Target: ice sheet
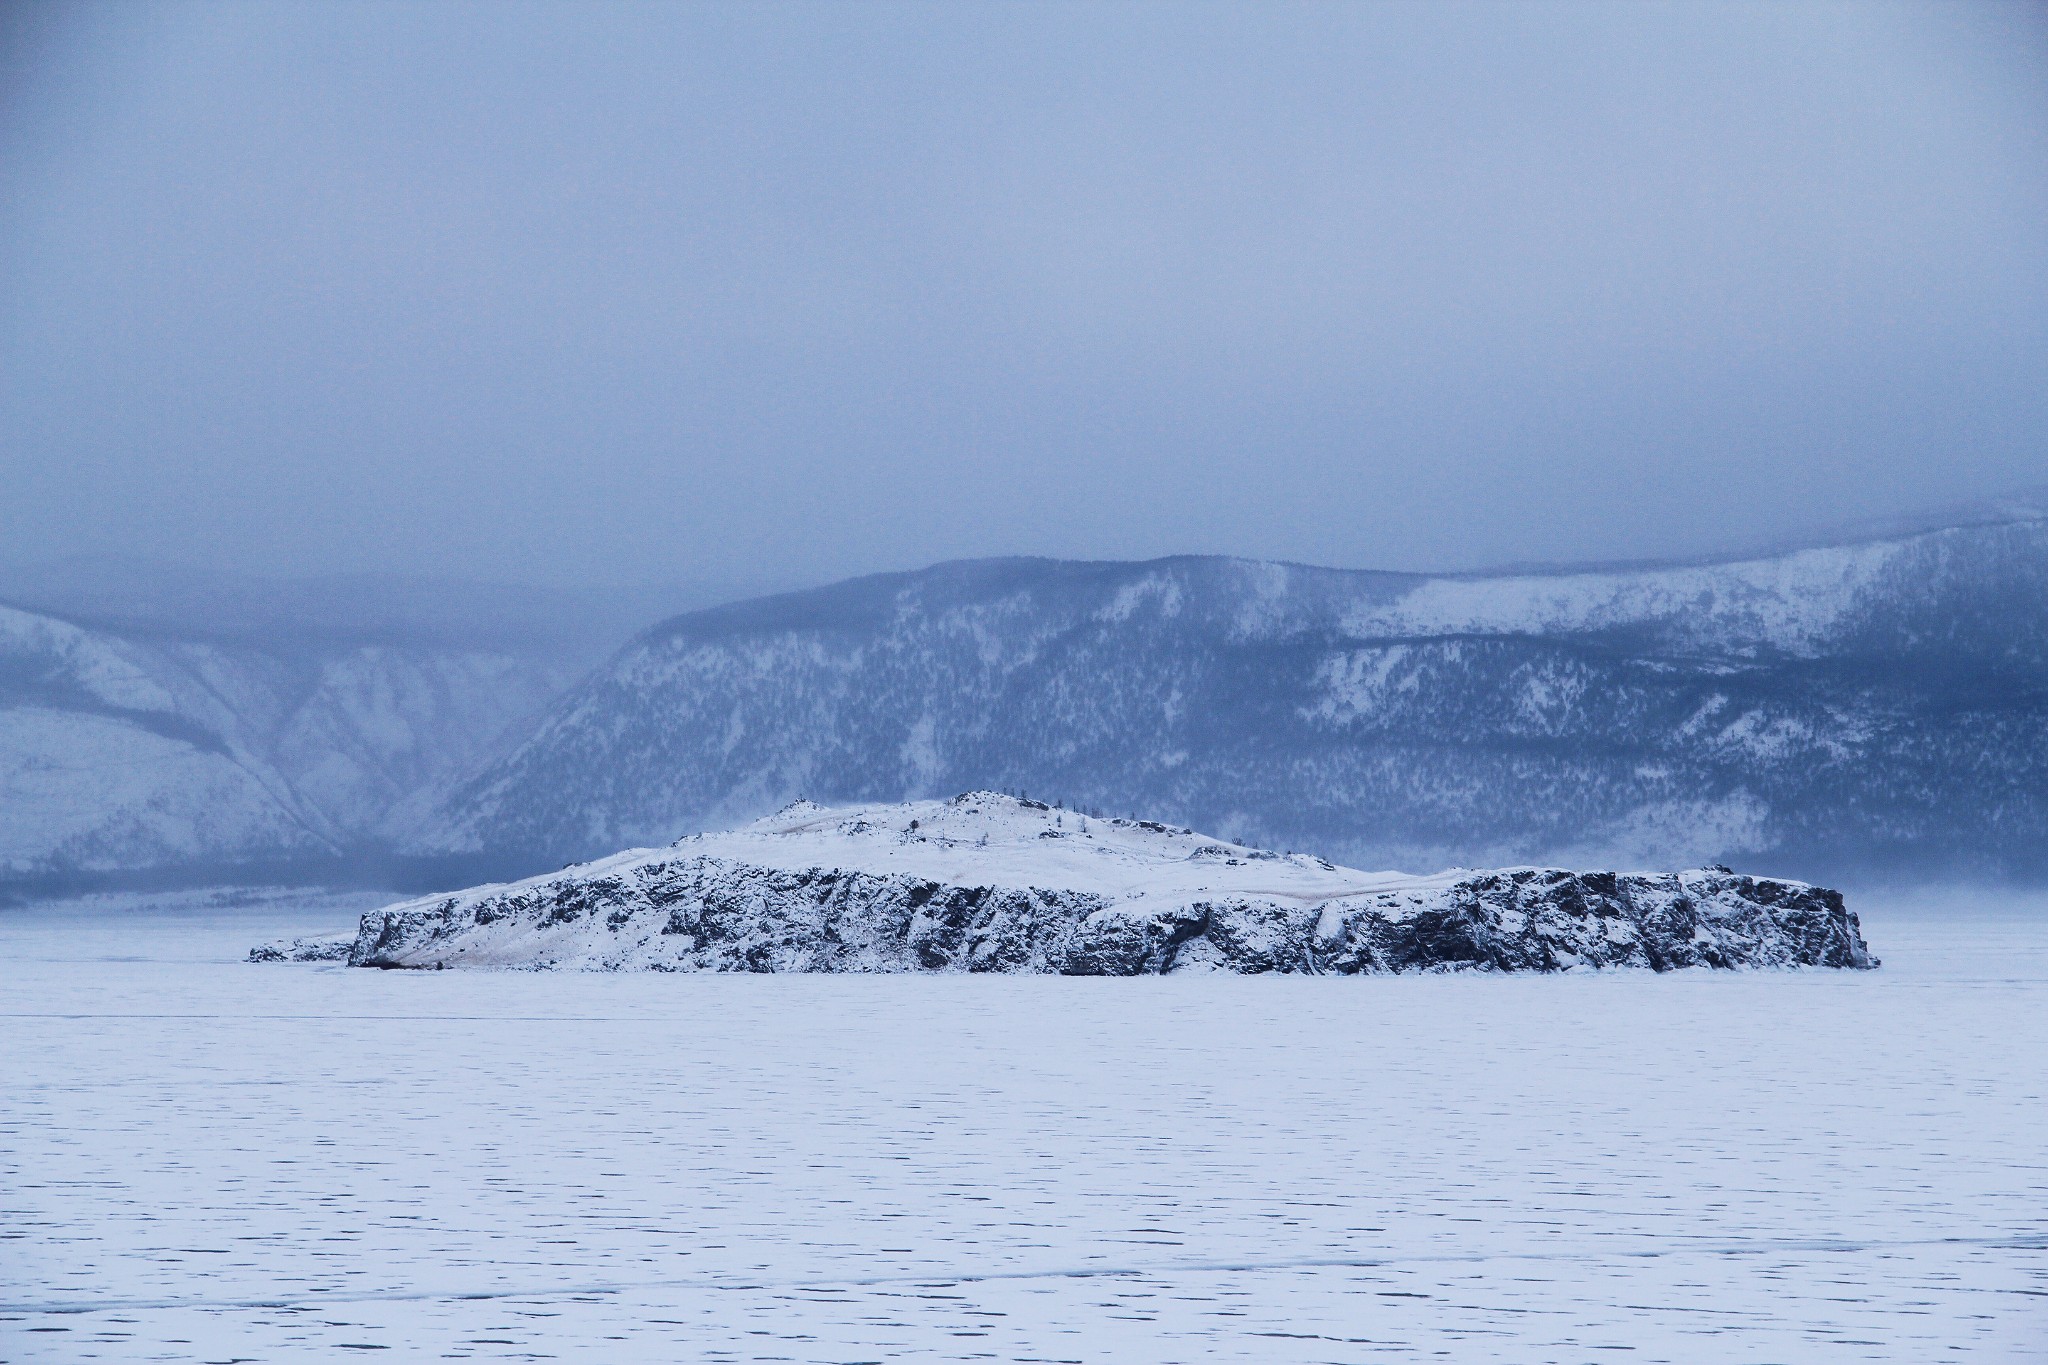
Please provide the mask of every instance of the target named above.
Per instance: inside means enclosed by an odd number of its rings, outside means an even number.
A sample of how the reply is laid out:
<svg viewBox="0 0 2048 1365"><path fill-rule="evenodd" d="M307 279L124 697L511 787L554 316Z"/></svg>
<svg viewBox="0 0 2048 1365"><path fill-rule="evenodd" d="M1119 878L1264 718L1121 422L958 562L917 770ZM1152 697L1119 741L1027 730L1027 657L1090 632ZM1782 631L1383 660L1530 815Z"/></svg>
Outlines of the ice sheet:
<svg viewBox="0 0 2048 1365"><path fill-rule="evenodd" d="M425 1359L1295 1361L1443 1356L1460 1361L2038 1360L2048 1318L2048 900L1852 898L1885 965L1879 972L1376 978L704 977L371 972L238 961L260 939L345 927L363 897L224 909L192 898L153 915L128 902L0 914L7 1044L0 1065L0 1356L12 1361L332 1359L351 1346Z"/></svg>

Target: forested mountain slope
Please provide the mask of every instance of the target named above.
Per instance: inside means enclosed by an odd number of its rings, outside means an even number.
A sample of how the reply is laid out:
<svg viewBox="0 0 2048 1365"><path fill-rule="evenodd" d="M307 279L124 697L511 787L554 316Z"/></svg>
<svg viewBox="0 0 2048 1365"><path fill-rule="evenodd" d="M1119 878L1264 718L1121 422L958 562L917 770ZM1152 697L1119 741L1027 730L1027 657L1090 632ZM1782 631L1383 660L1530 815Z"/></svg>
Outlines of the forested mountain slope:
<svg viewBox="0 0 2048 1365"><path fill-rule="evenodd" d="M1536 861L1670 867L1724 861L1800 876L1858 868L2035 876L2048 872L2048 520L2023 510L2003 519L1714 563L1452 576L1355 572L1210 557L1113 564L1010 559L957 563L686 614L648 631L554 706L530 739L451 794L414 846L550 858L586 856L755 817L799 796L834 803L929 798L989 786L1117 813L1143 811L1261 846L1312 848L1358 866L1424 869Z"/></svg>

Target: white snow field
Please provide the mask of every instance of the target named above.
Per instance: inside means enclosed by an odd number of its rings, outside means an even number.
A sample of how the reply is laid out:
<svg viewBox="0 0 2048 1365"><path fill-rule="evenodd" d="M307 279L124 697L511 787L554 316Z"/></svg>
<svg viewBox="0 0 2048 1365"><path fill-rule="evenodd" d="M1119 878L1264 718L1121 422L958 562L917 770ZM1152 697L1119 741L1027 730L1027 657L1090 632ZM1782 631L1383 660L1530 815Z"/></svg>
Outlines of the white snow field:
<svg viewBox="0 0 2048 1365"><path fill-rule="evenodd" d="M1884 968L1874 972L1632 972L1531 976L1125 978L389 972L240 960L262 939L340 929L378 896L118 897L0 913L0 1359L17 1362L401 1359L708 1361L1810 1362L2048 1360L2048 897L1851 897Z"/></svg>

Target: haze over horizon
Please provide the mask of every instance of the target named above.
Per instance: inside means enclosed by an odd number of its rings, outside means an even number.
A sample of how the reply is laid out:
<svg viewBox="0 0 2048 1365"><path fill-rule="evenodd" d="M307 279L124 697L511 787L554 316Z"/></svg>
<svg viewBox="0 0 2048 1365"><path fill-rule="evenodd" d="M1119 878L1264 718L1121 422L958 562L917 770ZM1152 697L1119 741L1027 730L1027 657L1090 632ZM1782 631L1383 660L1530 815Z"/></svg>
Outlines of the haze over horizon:
<svg viewBox="0 0 2048 1365"><path fill-rule="evenodd" d="M857 572L837 579L778 576L772 566L727 565L722 574L662 582L596 581L568 584L365 570L290 575L256 573L182 560L74 553L47 559L0 559L0 604L116 628L164 629L206 636L260 639L380 637L478 641L496 647L521 639L534 647L593 658L641 631L681 614L768 597L825 588L874 575L918 574L944 565L1005 560L1058 560L1041 554L969 556ZM2048 485L2034 485L1990 497L1868 518L1816 522L1763 537L1730 527L1721 542L1643 558L1509 561L1436 572L1479 577L1637 570L1667 564L1729 563L1772 558L1804 548L1906 537L1927 530L2016 519L2048 519ZM1382 564L1311 564L1297 560L1266 560L1311 569L1434 576L1432 571ZM1063 562L1144 563L1207 558L1253 558L1197 553L1150 556L1137 561L1074 557Z"/></svg>
<svg viewBox="0 0 2048 1365"><path fill-rule="evenodd" d="M0 143L12 192L0 207L0 559L126 555L257 577L380 574L561 587L726 582L776 589L957 559L1016 554L1114 560L1197 552L1415 571L1706 554L1827 525L1995 496L2040 481L2048 369L2048 24L2038 6L1243 7L453 8L45 6L6 21Z"/></svg>

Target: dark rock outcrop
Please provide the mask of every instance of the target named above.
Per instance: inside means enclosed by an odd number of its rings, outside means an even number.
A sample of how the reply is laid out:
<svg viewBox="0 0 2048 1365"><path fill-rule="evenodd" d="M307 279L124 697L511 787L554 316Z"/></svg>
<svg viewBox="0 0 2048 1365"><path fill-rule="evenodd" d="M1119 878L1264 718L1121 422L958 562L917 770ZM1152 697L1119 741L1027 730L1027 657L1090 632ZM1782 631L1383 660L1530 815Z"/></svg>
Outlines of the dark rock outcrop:
<svg viewBox="0 0 2048 1365"><path fill-rule="evenodd" d="M1578 968L1874 967L1855 918L1836 891L1712 869L1653 875L1532 869L1481 872L1447 882L1321 901L1226 895L1160 904L1050 888L951 885L920 878L828 869L785 870L688 855L589 876L574 873L376 911L364 916L348 960L356 966L411 968L458 966L582 967L602 970L876 972L927 970L1132 975L1187 971L1350 973L1564 970Z"/></svg>
<svg viewBox="0 0 2048 1365"><path fill-rule="evenodd" d="M247 960L253 963L274 962L341 962L350 959L355 940L347 936L333 936L311 939L304 938L261 945L250 950Z"/></svg>

